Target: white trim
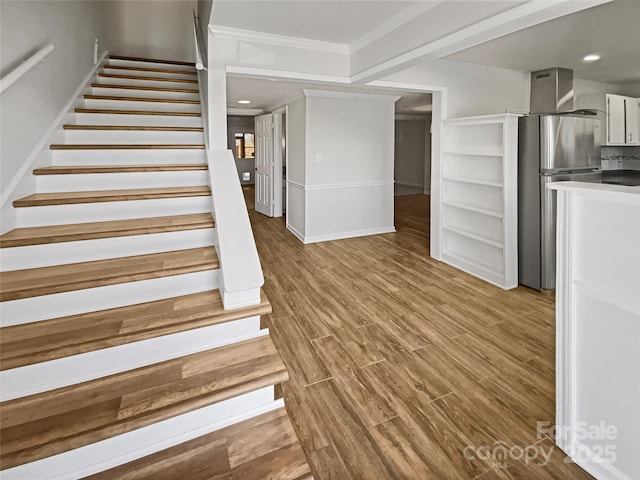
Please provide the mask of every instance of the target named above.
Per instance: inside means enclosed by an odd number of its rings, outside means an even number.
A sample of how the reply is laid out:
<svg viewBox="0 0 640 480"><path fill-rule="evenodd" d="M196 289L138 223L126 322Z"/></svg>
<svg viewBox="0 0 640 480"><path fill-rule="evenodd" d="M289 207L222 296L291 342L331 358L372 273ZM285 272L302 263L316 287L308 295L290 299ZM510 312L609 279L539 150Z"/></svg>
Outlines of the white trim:
<svg viewBox="0 0 640 480"><path fill-rule="evenodd" d="M399 96L375 94L369 94L348 92L336 91L315 90L311 89L303 89L303 92L306 97L329 98L345 99L366 101L396 103L401 97Z"/></svg>
<svg viewBox="0 0 640 480"><path fill-rule="evenodd" d="M401 121L426 121L430 119L431 117L431 113L429 112L430 113L418 114L397 114L394 116L394 120Z"/></svg>
<svg viewBox="0 0 640 480"><path fill-rule="evenodd" d="M623 480L634 480L618 469L609 461L603 459L598 455L588 446L576 441L573 444L573 450L574 454L571 458L571 460L596 479Z"/></svg>
<svg viewBox="0 0 640 480"><path fill-rule="evenodd" d="M304 186L304 191L325 190L330 189L353 188L375 187L380 186L391 186L395 183L392 181L388 181L384 182L358 182L335 184L309 185Z"/></svg>
<svg viewBox="0 0 640 480"><path fill-rule="evenodd" d="M199 437L262 414L284 407L284 399L273 400L273 386L268 386L263 388L229 399L95 443L59 454L2 471L2 480L21 480L26 478L48 480L73 480L104 471Z"/></svg>
<svg viewBox="0 0 640 480"><path fill-rule="evenodd" d="M367 86L400 90L422 92L447 92L447 87L445 86L429 85L401 82L378 80L366 82L365 86Z"/></svg>
<svg viewBox="0 0 640 480"><path fill-rule="evenodd" d="M329 189L352 188L372 187L393 185L395 181L377 182L358 182L334 184L308 185L304 185L295 181L287 180L287 184L292 187L301 190L306 191L325 190Z"/></svg>
<svg viewBox="0 0 640 480"><path fill-rule="evenodd" d="M226 112L227 110L227 115L242 116L255 116L260 115L265 112L263 109L255 108L247 108L231 107L227 107Z"/></svg>
<svg viewBox="0 0 640 480"><path fill-rule="evenodd" d="M250 42L294 48L333 53L345 55L349 55L349 46L345 44L307 39L281 35L234 28L215 25L209 25L209 30L215 37Z"/></svg>
<svg viewBox="0 0 640 480"><path fill-rule="evenodd" d="M565 0L552 0L548 1L530 1L444 36L436 39L395 57L382 61L351 76L351 82L365 82L369 79L388 75L396 71L406 68L406 65L428 58L438 59L465 49L552 19L612 1L613 0L585 0L578 2L573 2Z"/></svg>
<svg viewBox="0 0 640 480"><path fill-rule="evenodd" d="M297 238L302 242L305 243L304 235L300 232L294 227L291 224L287 223L286 226L289 231Z"/></svg>
<svg viewBox="0 0 640 480"><path fill-rule="evenodd" d="M89 73L74 92L53 121L50 126L33 149L2 193L0 197L0 204L3 208L6 202L10 199L11 195L24 175L33 168L34 164L42 150L50 143L50 139L73 108L77 100L90 82L107 57L109 51L105 51L100 58L97 64L94 65Z"/></svg>
<svg viewBox="0 0 640 480"><path fill-rule="evenodd" d="M292 71L279 70L256 67L252 67L236 65L226 65L226 70L227 74L244 75L254 77L265 77L289 79L304 80L314 82L346 84L350 84L350 77L346 76L332 75L328 75L311 73Z"/></svg>
<svg viewBox="0 0 640 480"><path fill-rule="evenodd" d="M304 244L316 243L320 242L337 240L357 237L390 233L397 232L393 225L389 227L381 227L372 229L356 230L358 231L341 232L333 234L309 236L303 238L297 237L302 240Z"/></svg>
<svg viewBox="0 0 640 480"><path fill-rule="evenodd" d="M400 181L396 180L395 183L397 185L419 188L424 189L425 185L421 183L407 182Z"/></svg>
<svg viewBox="0 0 640 480"><path fill-rule="evenodd" d="M348 47L351 54L369 45L402 26L412 20L442 3L441 0L436 2L419 2L399 11L394 14L382 24L350 43Z"/></svg>

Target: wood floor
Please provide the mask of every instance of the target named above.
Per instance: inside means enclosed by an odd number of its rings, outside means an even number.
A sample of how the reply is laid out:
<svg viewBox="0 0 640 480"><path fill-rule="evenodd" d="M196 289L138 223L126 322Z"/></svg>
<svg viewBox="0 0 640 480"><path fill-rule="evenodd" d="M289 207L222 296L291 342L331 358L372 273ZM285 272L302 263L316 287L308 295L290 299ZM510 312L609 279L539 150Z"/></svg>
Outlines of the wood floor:
<svg viewBox="0 0 640 480"><path fill-rule="evenodd" d="M382 479L480 479L484 480L547 479L591 479L579 466L564 462L564 455L547 435L537 436L536 421L554 422L554 300L523 287L506 292L428 257L427 221L428 197L423 195L396 197L396 233L305 246L285 229L284 219L271 219L249 211L266 278L265 289L274 311L263 318L291 376L282 388L288 412L317 480ZM528 458L481 458L476 446L497 452L499 447L514 448L514 457L529 445ZM551 452L551 460L541 467L542 456Z"/></svg>

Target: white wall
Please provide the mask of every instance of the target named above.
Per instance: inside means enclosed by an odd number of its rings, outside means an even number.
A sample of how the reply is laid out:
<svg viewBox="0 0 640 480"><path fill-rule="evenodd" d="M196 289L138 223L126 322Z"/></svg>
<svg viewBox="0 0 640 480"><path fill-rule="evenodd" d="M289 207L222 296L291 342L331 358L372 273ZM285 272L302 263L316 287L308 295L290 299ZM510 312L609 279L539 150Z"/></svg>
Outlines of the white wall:
<svg viewBox="0 0 640 480"><path fill-rule="evenodd" d="M288 168L289 190L288 216L304 221L304 231L296 230L303 241L307 243L394 231L393 220L393 159L394 137L394 102L398 97L305 90L306 112L300 106L301 100L289 105L289 164ZM297 125L303 112L305 120L303 129ZM304 147L304 162L300 162L300 154ZM304 208L304 215L299 215L299 208ZM296 220L289 219L290 224Z"/></svg>
<svg viewBox="0 0 640 480"><path fill-rule="evenodd" d="M160 1L140 0L127 0L123 2L124 42L122 53L126 55L184 61L193 61L195 57L194 50L193 25L193 10L198 8L198 2L194 0L164 0Z"/></svg>
<svg viewBox="0 0 640 480"><path fill-rule="evenodd" d="M605 94L609 93L636 97L640 96L640 84L617 84L596 82L582 79L574 79L574 107L577 109L594 109L598 111L597 117L601 123L601 141L604 146L606 140L606 101Z"/></svg>
<svg viewBox="0 0 640 480"><path fill-rule="evenodd" d="M287 153L288 157L287 164L287 196L286 203L287 216L286 220L288 228L296 234L299 238L303 239L305 234L305 196L304 185L306 181L305 167L306 153L306 98L302 97L288 105L287 134Z"/></svg>
<svg viewBox="0 0 640 480"><path fill-rule="evenodd" d="M437 60L416 66L389 76L382 80L397 82L447 87L447 114L449 118L510 112L516 113L529 111L529 95L530 73L523 71L468 64L460 62Z"/></svg>
<svg viewBox="0 0 640 480"><path fill-rule="evenodd" d="M1 190L5 190L71 97L94 66L93 59L95 37L99 39L99 52L119 50L122 36L120 3L107 1L2 1L1 6L1 22L0 63L3 77L23 61L48 43L54 43L55 49L43 62L38 64L15 84L2 94L2 113L0 125Z"/></svg>
<svg viewBox="0 0 640 480"><path fill-rule="evenodd" d="M395 184L408 186L419 187L424 189L425 177L426 147L429 135L428 128L429 122L423 118L413 118L415 119L404 118L400 119L396 118L395 125L394 173Z"/></svg>

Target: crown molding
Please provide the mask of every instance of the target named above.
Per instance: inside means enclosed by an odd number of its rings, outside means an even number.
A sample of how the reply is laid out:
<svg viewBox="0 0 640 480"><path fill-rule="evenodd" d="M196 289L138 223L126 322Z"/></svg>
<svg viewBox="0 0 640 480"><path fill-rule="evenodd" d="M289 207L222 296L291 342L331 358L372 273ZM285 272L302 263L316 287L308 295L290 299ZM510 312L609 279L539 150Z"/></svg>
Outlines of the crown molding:
<svg viewBox="0 0 640 480"><path fill-rule="evenodd" d="M260 32L221 26L210 25L209 29L212 34L217 37L272 45L316 51L348 55L349 51L348 45L307 39Z"/></svg>
<svg viewBox="0 0 640 480"><path fill-rule="evenodd" d="M443 3L442 1L420 1L394 14L390 18L374 29L364 35L353 41L348 45L348 49L351 54L365 47L395 30L417 17Z"/></svg>
<svg viewBox="0 0 640 480"><path fill-rule="evenodd" d="M238 76L253 77L263 77L299 80L327 83L345 84L349 84L350 80L348 76L329 75L292 71L278 70L259 67L252 67L237 65L227 65L225 68L227 74Z"/></svg>
<svg viewBox="0 0 640 480"><path fill-rule="evenodd" d="M394 103L402 97L398 96L375 94L355 93L353 92L331 91L319 90L303 89L303 92L306 97L331 98L345 99L371 101L385 103Z"/></svg>
<svg viewBox="0 0 640 480"><path fill-rule="evenodd" d="M255 116L260 115L265 112L263 109L255 108L245 108L231 107L227 107L227 115L242 116Z"/></svg>

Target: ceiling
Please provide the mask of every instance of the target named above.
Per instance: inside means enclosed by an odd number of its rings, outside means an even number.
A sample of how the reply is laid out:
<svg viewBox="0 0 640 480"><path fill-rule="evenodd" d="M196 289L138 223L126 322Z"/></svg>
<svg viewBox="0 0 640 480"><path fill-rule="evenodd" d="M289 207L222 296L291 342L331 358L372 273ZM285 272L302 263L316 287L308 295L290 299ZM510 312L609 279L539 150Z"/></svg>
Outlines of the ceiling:
<svg viewBox="0 0 640 480"><path fill-rule="evenodd" d="M240 77L228 77L227 82L227 106L231 113L238 115L254 115L259 114L258 110L269 112L291 100L303 95L302 89L310 89L400 96L401 97L396 103L395 113L406 115L425 115L431 111L431 94L358 86L360 87L281 80L274 81L267 79ZM239 104L238 100L250 100L251 104L245 105Z"/></svg>
<svg viewBox="0 0 640 480"><path fill-rule="evenodd" d="M264 33L342 44L349 44L378 27L395 14L425 0L404 1L400 0L346 0L300 0L296 1L286 0L215 0L214 5L214 16L216 25Z"/></svg>
<svg viewBox="0 0 640 480"><path fill-rule="evenodd" d="M450 60L529 71L552 67L573 68L575 78L619 84L640 83L640 0L616 0L564 16L487 41L443 57ZM213 16L216 26L338 44L351 48L393 28L403 31L404 25L420 12L427 11L429 23L452 24L451 9L441 8L456 0L420 0L416 1L390 0L371 1L367 0L215 0ZM247 115L261 110L269 111L302 94L302 88L328 90L376 92L370 88L340 85L304 83L282 79L271 81L266 78L247 78L240 76L229 76L227 83L229 108L243 108ZM407 92L377 91L404 97L396 105L396 114L418 114L430 108L430 96ZM598 62L586 63L581 59L589 53L598 53L602 57ZM475 0L480 7L483 3L488 9L496 0ZM250 100L251 104L244 106L236 102L245 99ZM523 4L522 0L505 0L514 5ZM462 13L458 12L455 19L459 23Z"/></svg>
<svg viewBox="0 0 640 480"><path fill-rule="evenodd" d="M447 60L455 60L473 63L531 71L552 67L573 68L575 77L594 81L616 83L640 83L640 0L617 0L612 2L549 21L499 38L448 56ZM582 61L583 56L596 52L602 56L598 62L587 63Z"/></svg>

